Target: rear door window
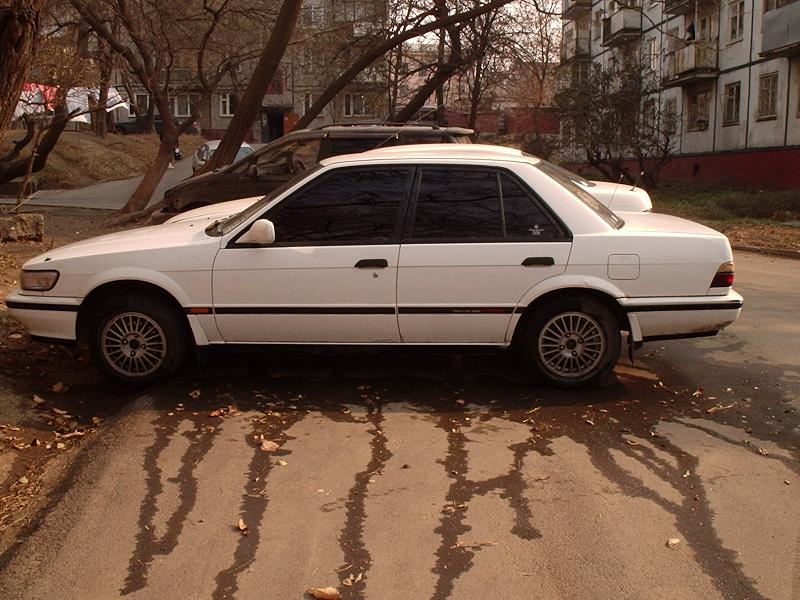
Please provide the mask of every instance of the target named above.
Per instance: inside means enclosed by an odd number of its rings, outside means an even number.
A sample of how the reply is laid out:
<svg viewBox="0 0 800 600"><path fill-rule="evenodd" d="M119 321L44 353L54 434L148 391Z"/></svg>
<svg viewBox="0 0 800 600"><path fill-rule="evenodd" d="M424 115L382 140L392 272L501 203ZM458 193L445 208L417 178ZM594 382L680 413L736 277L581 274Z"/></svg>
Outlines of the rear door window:
<svg viewBox="0 0 800 600"><path fill-rule="evenodd" d="M421 168L419 176L418 191L408 238L413 242L454 242L529 241L550 241L563 238L564 233L528 190L511 175L494 169Z"/></svg>

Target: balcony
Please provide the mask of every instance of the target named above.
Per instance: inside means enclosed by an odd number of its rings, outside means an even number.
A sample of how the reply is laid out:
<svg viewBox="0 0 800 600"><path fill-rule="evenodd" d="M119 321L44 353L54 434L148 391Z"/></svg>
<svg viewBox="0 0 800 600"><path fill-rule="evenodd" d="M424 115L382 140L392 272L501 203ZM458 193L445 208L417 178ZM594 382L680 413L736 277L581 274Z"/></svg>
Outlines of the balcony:
<svg viewBox="0 0 800 600"><path fill-rule="evenodd" d="M710 80L718 77L717 56L716 48L704 42L696 42L685 47L671 52L667 55L666 72L661 83L665 87L671 87L691 85L704 80Z"/></svg>
<svg viewBox="0 0 800 600"><path fill-rule="evenodd" d="M609 47L619 46L639 37L641 33L642 16L640 10L629 8L619 9L609 17L603 18L603 27L602 46Z"/></svg>
<svg viewBox="0 0 800 600"><path fill-rule="evenodd" d="M679 15L691 13L695 12L695 0L665 0L664 8L663 10L664 14L675 15Z"/></svg>
<svg viewBox="0 0 800 600"><path fill-rule="evenodd" d="M584 59L588 60L589 56L589 31L578 31L576 36L573 30L572 35L563 37L560 58L560 64L567 64L573 61Z"/></svg>
<svg viewBox="0 0 800 600"><path fill-rule="evenodd" d="M763 17L763 28L762 47L760 55L766 57L793 56L800 55L800 1L795 1L765 13Z"/></svg>
<svg viewBox="0 0 800 600"><path fill-rule="evenodd" d="M591 8L591 0L562 0L562 19L567 20L575 20L588 13Z"/></svg>

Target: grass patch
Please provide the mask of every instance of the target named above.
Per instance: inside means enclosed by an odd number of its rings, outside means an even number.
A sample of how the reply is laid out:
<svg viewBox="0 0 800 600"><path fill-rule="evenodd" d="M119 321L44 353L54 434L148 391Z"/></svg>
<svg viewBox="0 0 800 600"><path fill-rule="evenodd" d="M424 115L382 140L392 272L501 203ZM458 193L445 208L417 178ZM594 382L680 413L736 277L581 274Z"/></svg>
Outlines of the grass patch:
<svg viewBox="0 0 800 600"><path fill-rule="evenodd" d="M50 154L45 168L34 176L40 189L73 189L104 181L124 179L142 175L152 162L156 154L160 138L155 134L145 134L125 135L109 134L104 138L96 137L92 132L68 131L61 135L56 146ZM204 141L201 136L183 135L180 140L184 157L189 157ZM22 131L7 132L0 149L0 154L11 148L11 139L20 139ZM23 156L30 154L23 151Z"/></svg>
<svg viewBox="0 0 800 600"><path fill-rule="evenodd" d="M700 222L727 235L732 244L765 248L776 248L800 250L800 227L788 224L800 221L800 191L764 191L711 188L678 185L674 184L650 191L655 212L673 215Z"/></svg>

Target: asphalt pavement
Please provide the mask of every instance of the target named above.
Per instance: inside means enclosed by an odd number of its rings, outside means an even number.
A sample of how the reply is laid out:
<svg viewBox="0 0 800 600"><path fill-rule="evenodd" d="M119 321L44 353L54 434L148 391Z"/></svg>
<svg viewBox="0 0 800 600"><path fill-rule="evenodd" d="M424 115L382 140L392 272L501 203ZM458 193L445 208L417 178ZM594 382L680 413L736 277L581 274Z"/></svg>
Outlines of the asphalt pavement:
<svg viewBox="0 0 800 600"><path fill-rule="evenodd" d="M613 382L581 392L560 392L532 384L510 356L414 356L399 352L359 353L316 352L224 354L173 382L134 394L109 390L107 401L120 407L80 457L59 495L20 545L0 559L0 597L9 599L72 598L302 598L306 588L336 586L343 598L476 599L800 598L800 301L800 262L740 253L735 287L746 299L741 320L715 338L649 344L638 352L635 365L621 359ZM76 364L73 386L101 385L88 366Z"/></svg>
<svg viewBox="0 0 800 600"><path fill-rule="evenodd" d="M35 193L30 200L25 203L29 206L47 206L113 210L117 210L123 207L143 177L139 176L129 179L104 182L81 188L69 190L41 190ZM164 192L173 187L191 175L191 155L174 163L174 169L168 169L156 189L151 200L151 205L163 199ZM0 203L14 203L16 198L0 198Z"/></svg>

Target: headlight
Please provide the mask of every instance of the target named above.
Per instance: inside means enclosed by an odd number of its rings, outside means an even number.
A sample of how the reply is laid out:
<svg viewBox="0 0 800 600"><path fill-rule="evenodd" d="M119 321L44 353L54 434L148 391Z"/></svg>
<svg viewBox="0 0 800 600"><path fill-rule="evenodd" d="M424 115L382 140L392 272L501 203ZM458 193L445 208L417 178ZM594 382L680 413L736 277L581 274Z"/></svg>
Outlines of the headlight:
<svg viewBox="0 0 800 600"><path fill-rule="evenodd" d="M22 270L20 277L20 282L22 290L31 291L49 291L55 286L59 276L58 271L50 270Z"/></svg>

